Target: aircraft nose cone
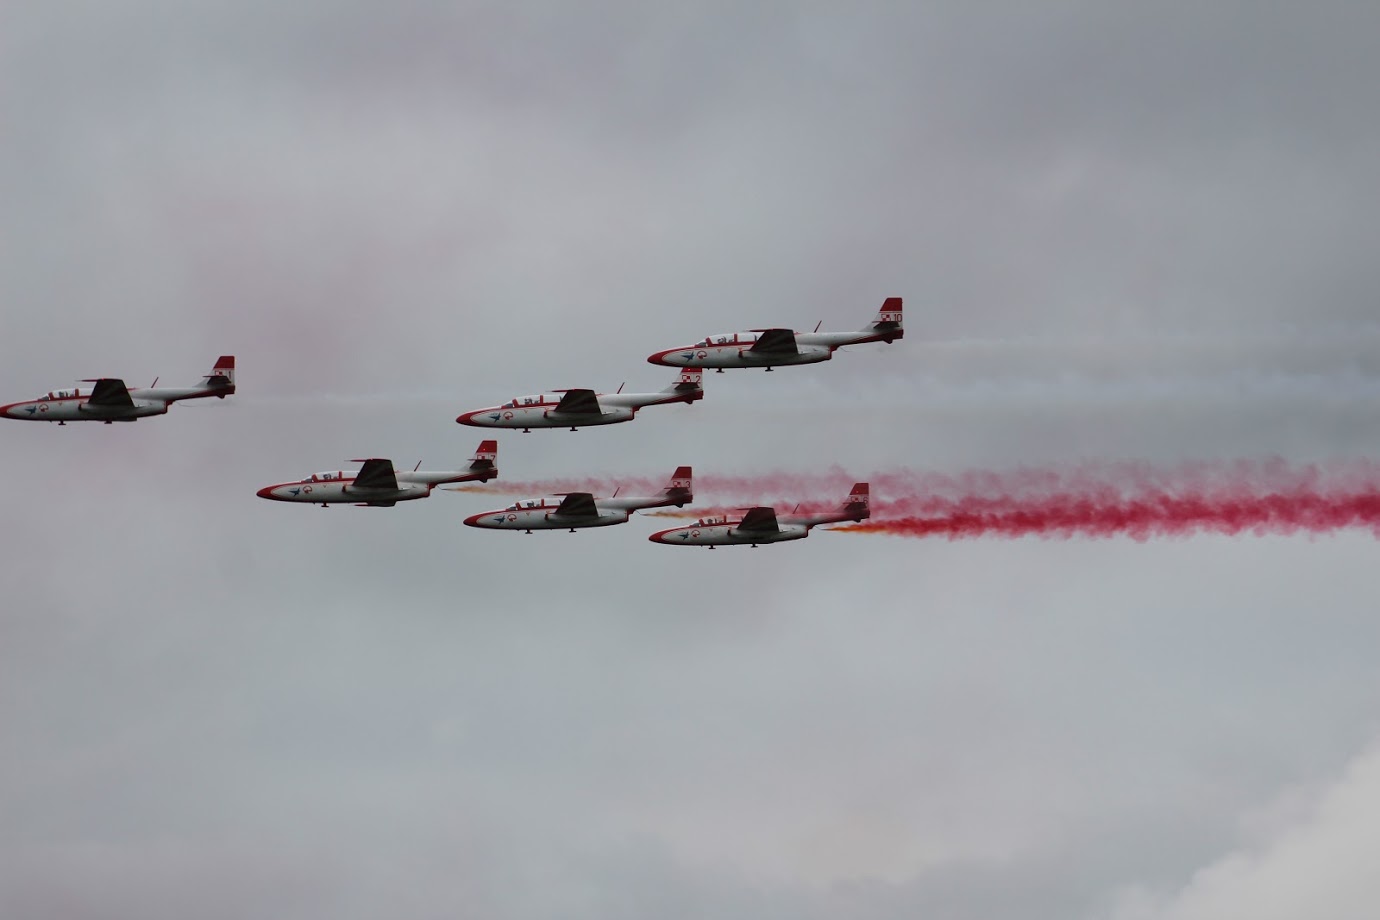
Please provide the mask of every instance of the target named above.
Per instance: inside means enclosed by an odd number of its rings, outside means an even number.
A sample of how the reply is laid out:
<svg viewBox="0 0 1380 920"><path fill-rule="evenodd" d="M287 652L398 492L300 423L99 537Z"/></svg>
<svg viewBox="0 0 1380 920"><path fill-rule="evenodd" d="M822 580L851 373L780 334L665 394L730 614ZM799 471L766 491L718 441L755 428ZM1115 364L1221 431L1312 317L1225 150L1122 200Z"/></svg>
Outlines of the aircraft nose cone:
<svg viewBox="0 0 1380 920"><path fill-rule="evenodd" d="M273 494L274 485L259 489L256 493L258 497L271 500L280 500L279 497Z"/></svg>
<svg viewBox="0 0 1380 920"><path fill-rule="evenodd" d="M655 532L648 537L649 541L659 543L666 543L670 542L665 538L668 534L674 532L671 530L665 530L663 531Z"/></svg>
<svg viewBox="0 0 1380 920"><path fill-rule="evenodd" d="M473 425L476 423L472 420L479 414L479 410L474 411L470 411L460 414L455 420L458 424Z"/></svg>
<svg viewBox="0 0 1380 920"><path fill-rule="evenodd" d="M482 513L469 516L463 519L463 523L468 526L475 527L481 527L486 526L480 521L488 515Z"/></svg>
<svg viewBox="0 0 1380 920"><path fill-rule="evenodd" d="M0 405L0 417L14 417L20 414L15 411L18 404L6 404L4 405Z"/></svg>
<svg viewBox="0 0 1380 920"><path fill-rule="evenodd" d="M673 362L666 360L667 356L673 353L685 349L670 349L672 350L661 351L654 353L648 357L648 363L666 366L676 366Z"/></svg>

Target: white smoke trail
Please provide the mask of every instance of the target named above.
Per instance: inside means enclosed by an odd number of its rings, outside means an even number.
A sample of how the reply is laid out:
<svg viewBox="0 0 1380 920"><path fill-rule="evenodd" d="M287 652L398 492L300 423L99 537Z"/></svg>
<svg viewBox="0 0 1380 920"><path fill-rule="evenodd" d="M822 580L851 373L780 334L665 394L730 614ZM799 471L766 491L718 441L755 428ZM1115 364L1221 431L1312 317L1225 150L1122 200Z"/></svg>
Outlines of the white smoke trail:
<svg viewBox="0 0 1380 920"><path fill-rule="evenodd" d="M738 371L706 376L706 402L733 412L756 411L766 399L773 413L810 414L822 409L957 411L1036 407L1046 410L1131 406L1158 407L1230 407L1260 405L1325 409L1380 405L1380 323L1348 326L1286 327L1240 333L1189 331L1133 337L970 339L927 341L917 336L876 355L863 346L847 350L829 364L804 368L783 368L767 385L758 371ZM422 403L458 413L495 403L492 391L481 393L470 386L351 393L343 391L255 393L247 381L235 398L242 403L269 408L382 408L407 403Z"/></svg>

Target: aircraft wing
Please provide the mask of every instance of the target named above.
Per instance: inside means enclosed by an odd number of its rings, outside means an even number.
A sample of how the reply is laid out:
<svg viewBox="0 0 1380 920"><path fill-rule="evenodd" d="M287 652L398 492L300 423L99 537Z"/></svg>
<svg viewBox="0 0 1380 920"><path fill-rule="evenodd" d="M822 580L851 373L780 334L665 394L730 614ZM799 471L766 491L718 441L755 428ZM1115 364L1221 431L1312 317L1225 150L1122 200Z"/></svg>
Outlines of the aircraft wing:
<svg viewBox="0 0 1380 920"><path fill-rule="evenodd" d="M364 459L362 468L358 471L352 484L354 488L365 489L371 489L398 490L398 482L391 459Z"/></svg>
<svg viewBox="0 0 1380 920"><path fill-rule="evenodd" d="M115 378L103 378L95 380L91 395L88 400L88 405L109 408L133 408L134 404L127 388L122 380Z"/></svg>
<svg viewBox="0 0 1380 920"><path fill-rule="evenodd" d="M559 403L553 411L560 414L583 415L598 415L601 411L596 394L590 389L571 389L565 391Z"/></svg>
<svg viewBox="0 0 1380 920"><path fill-rule="evenodd" d="M779 527L774 509L770 507L755 507L748 510L737 526L737 530L757 533L772 532L779 532Z"/></svg>
<svg viewBox="0 0 1380 920"><path fill-rule="evenodd" d="M762 330L755 343L747 350L761 354L798 354L798 349L794 332L788 329L777 328Z"/></svg>
<svg viewBox="0 0 1380 920"><path fill-rule="evenodd" d="M554 513L559 518L597 518L599 513L592 494L587 492L574 492L566 495Z"/></svg>

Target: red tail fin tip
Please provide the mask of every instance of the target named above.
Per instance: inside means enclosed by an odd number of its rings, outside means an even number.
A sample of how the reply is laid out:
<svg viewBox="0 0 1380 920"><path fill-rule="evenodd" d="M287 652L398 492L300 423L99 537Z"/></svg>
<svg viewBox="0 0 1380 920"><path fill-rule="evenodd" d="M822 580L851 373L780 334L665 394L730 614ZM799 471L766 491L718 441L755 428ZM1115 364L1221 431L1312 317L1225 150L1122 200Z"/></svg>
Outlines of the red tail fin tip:
<svg viewBox="0 0 1380 920"><path fill-rule="evenodd" d="M668 486L668 490L684 489L689 490L692 486L692 468L689 466L681 466L676 469L672 476Z"/></svg>
<svg viewBox="0 0 1380 920"><path fill-rule="evenodd" d="M228 388L227 392L233 392L235 381L235 358L231 354L218 358L212 370L203 380L203 384L217 387Z"/></svg>

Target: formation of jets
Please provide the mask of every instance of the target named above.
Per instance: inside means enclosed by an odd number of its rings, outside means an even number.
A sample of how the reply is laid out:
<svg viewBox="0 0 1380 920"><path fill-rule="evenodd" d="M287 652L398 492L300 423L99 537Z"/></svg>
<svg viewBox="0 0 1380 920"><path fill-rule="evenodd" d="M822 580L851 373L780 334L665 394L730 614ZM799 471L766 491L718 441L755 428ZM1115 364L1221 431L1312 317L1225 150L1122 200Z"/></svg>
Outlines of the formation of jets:
<svg viewBox="0 0 1380 920"><path fill-rule="evenodd" d="M531 430L535 428L577 428L629 422L646 406L696 402L704 397L702 369L751 368L763 369L828 361L840 347L873 342L891 343L904 337L901 297L887 298L874 320L857 332L820 333L771 328L708 337L695 345L652 353L648 362L682 369L673 383L659 392L601 394L589 389L559 389L460 414L455 422L475 427ZM497 478L497 441L483 440L465 469L443 471L397 470L389 458L354 460L362 466L355 470L332 470L258 489L257 495L268 500L326 506L339 503L367 507L393 507L397 502L427 498L437 486ZM167 413L173 402L235 394L235 356L222 356L198 384L187 387L128 388L121 378L105 377L82 380L86 386L54 390L38 398L0 405L0 418L66 423L72 421L130 422ZM592 528L626 523L636 511L689 504L693 499L691 467L681 466L657 495L600 497L581 491L519 501L504 508L468 516L463 523L476 528L521 531ZM747 508L740 519L704 518L692 525L655 532L649 539L661 544L705 546L758 545L802 539L820 524L865 520L870 514L869 484L856 483L848 497L835 512L778 516L771 506Z"/></svg>

